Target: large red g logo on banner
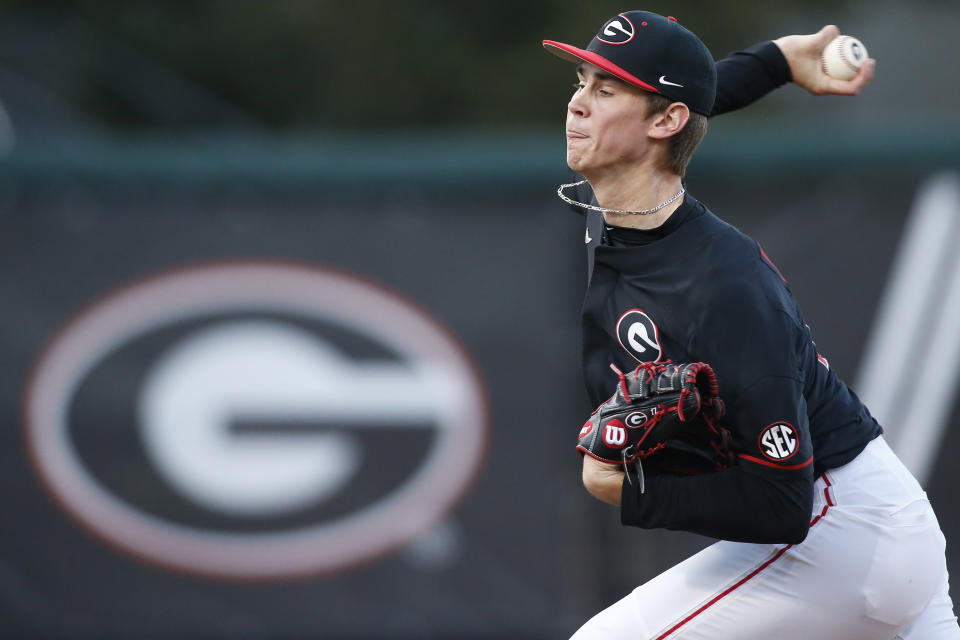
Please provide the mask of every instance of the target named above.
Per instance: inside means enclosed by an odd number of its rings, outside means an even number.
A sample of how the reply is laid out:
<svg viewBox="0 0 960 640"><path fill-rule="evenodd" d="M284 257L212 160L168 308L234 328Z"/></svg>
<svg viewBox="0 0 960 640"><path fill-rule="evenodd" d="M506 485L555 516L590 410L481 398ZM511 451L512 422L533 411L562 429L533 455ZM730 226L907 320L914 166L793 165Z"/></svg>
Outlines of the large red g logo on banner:
<svg viewBox="0 0 960 640"><path fill-rule="evenodd" d="M440 522L464 494L478 471L485 445L488 412L482 383L465 351L444 327L418 307L373 283L334 271L287 263L239 262L206 265L163 273L109 295L71 321L52 342L37 364L26 395L26 441L37 472L57 502L89 531L122 550L157 565L207 576L238 579L272 579L334 571L378 557L404 545Z"/></svg>

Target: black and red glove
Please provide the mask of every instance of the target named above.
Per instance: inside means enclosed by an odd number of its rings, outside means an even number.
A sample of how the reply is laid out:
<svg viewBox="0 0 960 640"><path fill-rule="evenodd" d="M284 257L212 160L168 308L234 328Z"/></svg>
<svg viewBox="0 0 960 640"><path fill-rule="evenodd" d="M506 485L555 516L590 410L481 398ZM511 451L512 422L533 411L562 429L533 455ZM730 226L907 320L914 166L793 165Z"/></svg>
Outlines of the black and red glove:
<svg viewBox="0 0 960 640"><path fill-rule="evenodd" d="M592 414L580 431L577 448L580 453L608 463L623 464L630 478L635 469L635 462L642 459L645 471L694 475L721 470L732 464L733 456L729 449L729 432L718 424L724 413L716 377L710 365L699 362L682 364L662 363L645 363L625 374L611 365L619 379L615 393Z"/></svg>

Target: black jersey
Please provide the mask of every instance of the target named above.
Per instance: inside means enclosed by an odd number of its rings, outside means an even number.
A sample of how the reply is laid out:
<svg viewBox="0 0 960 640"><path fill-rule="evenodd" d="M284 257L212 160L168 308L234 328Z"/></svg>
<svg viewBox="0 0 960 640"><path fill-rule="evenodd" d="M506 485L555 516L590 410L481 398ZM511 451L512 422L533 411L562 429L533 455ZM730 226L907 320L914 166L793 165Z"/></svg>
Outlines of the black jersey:
<svg viewBox="0 0 960 640"><path fill-rule="evenodd" d="M727 411L723 423L731 432L739 463L732 469L708 476L650 478L643 496L625 486L622 515L625 524L687 529L727 539L790 543L805 535L814 476L852 460L882 429L819 353L787 282L755 241L718 218L689 194L663 227L649 232L604 226L601 213L592 214L592 273L583 305L584 373L590 399L597 406L611 395L617 382L608 365L628 370L646 361L708 362L717 374Z"/></svg>
<svg viewBox="0 0 960 640"><path fill-rule="evenodd" d="M808 466L811 475L848 463L881 431L875 420L817 352L810 332L786 281L756 242L715 216L689 194L679 209L654 233L605 227L593 257L593 272L583 307L584 373L591 400L596 406L610 396L617 382L608 365L614 362L622 371L634 368L639 362L671 360L675 362L705 361L717 372L734 442L743 462L803 474ZM784 425L764 438L763 429L776 424Z"/></svg>
<svg viewBox="0 0 960 640"><path fill-rule="evenodd" d="M882 430L853 392L843 384L818 352L787 282L755 241L715 216L689 194L661 228L645 231L606 227L601 213L587 211L588 287L583 306L584 374L591 401L597 406L612 394L616 382L608 365L628 370L645 361L707 361L716 371L727 410L723 423L732 433L739 464L722 472L691 477L648 476L644 493L639 495L637 485L624 484L621 506L622 523L647 528L681 529L730 540L783 543L797 542L805 538L813 499L813 479L824 471L849 462ZM777 46L768 41L718 62L718 92L714 115L745 106L791 78ZM581 202L596 202L587 184L576 194Z"/></svg>

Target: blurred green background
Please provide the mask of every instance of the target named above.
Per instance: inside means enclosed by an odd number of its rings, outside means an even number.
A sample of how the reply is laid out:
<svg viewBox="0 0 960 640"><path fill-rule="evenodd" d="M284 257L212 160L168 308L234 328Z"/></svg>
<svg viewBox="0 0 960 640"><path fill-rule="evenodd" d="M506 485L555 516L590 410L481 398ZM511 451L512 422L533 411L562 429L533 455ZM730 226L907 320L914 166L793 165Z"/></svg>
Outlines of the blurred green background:
<svg viewBox="0 0 960 640"><path fill-rule="evenodd" d="M256 127L270 130L447 126L551 127L571 84L571 69L539 54L539 41L546 38L568 40L585 46L599 22L623 9L623 5L605 0L585 4L559 1L474 3L433 1L343 3L308 1L260 2L223 0L191 2L4 2L4 61L26 65L56 100L80 116L110 127L172 130L196 127ZM682 23L699 34L718 56L788 28L783 13L760 11L751 2L653 3L643 8L664 13L677 12ZM804 14L838 21L857 9L857 2L803 2ZM818 19L795 21L794 30L817 27Z"/></svg>
<svg viewBox="0 0 960 640"><path fill-rule="evenodd" d="M335 2L1 2L0 12L0 100L11 121L0 127L0 149L13 150L6 172L30 177L49 170L83 174L102 169L119 178L154 171L193 182L233 171L255 180L265 173L308 186L360 175L374 188L398 175L422 184L466 186L477 180L500 180L505 188L547 185L557 173L564 107L573 77L570 66L544 54L539 44L545 37L585 45L600 22L623 7L614 2L574 3L555 0L525 3L498 1L473 4L433 1L345 3ZM691 170L761 172L851 170L921 171L957 158L959 84L951 80L958 56L948 45L960 23L956 2L842 1L760 7L750 2L655 2L643 8L672 14L702 37L717 58L755 42L785 34L814 32L828 22L861 38L878 62L877 77L862 98L814 97L790 85L748 109L717 121Z"/></svg>

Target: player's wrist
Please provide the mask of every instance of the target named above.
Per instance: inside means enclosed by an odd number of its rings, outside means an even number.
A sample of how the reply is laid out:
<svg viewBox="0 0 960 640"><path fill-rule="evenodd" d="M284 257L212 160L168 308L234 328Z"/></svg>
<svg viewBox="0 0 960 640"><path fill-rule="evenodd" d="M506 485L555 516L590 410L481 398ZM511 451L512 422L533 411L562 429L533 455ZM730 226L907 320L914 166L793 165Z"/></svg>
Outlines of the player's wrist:
<svg viewBox="0 0 960 640"><path fill-rule="evenodd" d="M788 35L772 40L773 44L776 45L783 57L786 66L789 71L790 77L790 81L796 82L798 78L803 78L804 74L804 70L802 67L802 60L806 43L803 41L802 36L794 35Z"/></svg>
<svg viewBox="0 0 960 640"><path fill-rule="evenodd" d="M620 467L599 461L586 454L583 459L582 481L588 492L596 498L615 506L620 504L622 488L624 481L625 474Z"/></svg>

